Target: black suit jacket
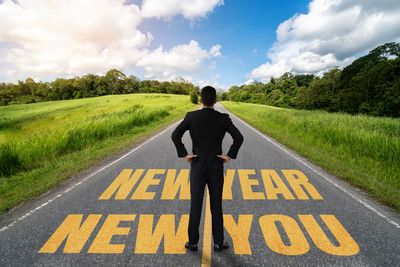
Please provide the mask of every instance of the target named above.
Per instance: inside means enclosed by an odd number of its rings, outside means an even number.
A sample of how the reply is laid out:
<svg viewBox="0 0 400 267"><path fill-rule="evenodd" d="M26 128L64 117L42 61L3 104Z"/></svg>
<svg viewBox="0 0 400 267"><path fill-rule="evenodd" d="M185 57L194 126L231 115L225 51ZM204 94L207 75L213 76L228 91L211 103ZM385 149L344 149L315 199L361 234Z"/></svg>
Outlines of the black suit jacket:
<svg viewBox="0 0 400 267"><path fill-rule="evenodd" d="M188 153L182 141L182 137L185 132L189 130L193 145L192 150L193 154L197 156L196 160L206 161L210 162L219 159L216 155L222 155L222 141L227 131L233 137L233 142L227 154L230 158L235 159L237 156L239 149L243 142L243 137L239 130L234 125L228 114L222 113L217 111L212 108L203 108L198 110L187 113L184 119L176 128L173 132L171 137L176 147L177 151L178 157L185 157Z"/></svg>

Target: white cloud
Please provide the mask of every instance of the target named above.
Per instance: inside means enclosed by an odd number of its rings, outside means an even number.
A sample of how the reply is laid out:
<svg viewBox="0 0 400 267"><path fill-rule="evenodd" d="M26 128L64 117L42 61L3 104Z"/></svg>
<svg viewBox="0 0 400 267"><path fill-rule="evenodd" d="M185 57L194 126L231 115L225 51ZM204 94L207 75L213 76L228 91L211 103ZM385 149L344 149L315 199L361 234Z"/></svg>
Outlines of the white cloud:
<svg viewBox="0 0 400 267"><path fill-rule="evenodd" d="M138 28L144 19L141 9L137 5L128 3L123 0L72 0L64 1L42 0L24 0L16 1L6 0L0 4L0 69L4 69L5 80L14 81L28 77L40 77L43 81L62 76L67 77L89 73L103 73L112 68L117 68L123 70L140 66L144 67L147 75L154 77L174 77L193 74L206 58L220 56L221 47L217 45L213 46L209 51L205 50L195 41L182 45L178 45L166 52L161 47L151 52L149 48L153 38L152 34L142 32ZM181 3L183 15L191 17L204 15L212 9L211 5L195 3L188 9L186 1L176 1ZM218 5L217 1L213 6Z"/></svg>
<svg viewBox="0 0 400 267"><path fill-rule="evenodd" d="M217 44L218 45L215 45L210 49L209 54L214 57L220 57L222 55L220 51L221 49L221 45Z"/></svg>
<svg viewBox="0 0 400 267"><path fill-rule="evenodd" d="M223 0L161 0L144 0L142 6L142 13L144 17L169 18L180 14L186 18L191 19L198 17L204 17L216 7L223 4Z"/></svg>
<svg viewBox="0 0 400 267"><path fill-rule="evenodd" d="M15 66L20 77L24 74L45 76L49 74L77 74L84 73L89 70L93 72L103 71L112 67L121 68L138 60L144 48L148 46L152 39L151 34L140 32L137 28L141 20L139 7L132 5L124 5L123 1L117 0L109 0L101 1L91 0L81 1L77 0L63 1L39 0L21 0L17 2L6 0L0 6L0 16L2 20L0 27L0 42L7 42L9 46L4 55L7 64Z"/></svg>
<svg viewBox="0 0 400 267"><path fill-rule="evenodd" d="M214 57L222 55L220 51L221 47L220 45L215 45L208 51L199 46L198 42L191 40L188 44L184 44L176 46L169 50L165 50L162 46L144 56L138 61L137 66L143 67L145 70L147 78L156 78L165 80L174 79L178 76L178 72L181 75L199 72L205 60Z"/></svg>
<svg viewBox="0 0 400 267"><path fill-rule="evenodd" d="M254 83L256 81L252 79L249 79L242 84L244 85L250 85Z"/></svg>
<svg viewBox="0 0 400 267"><path fill-rule="evenodd" d="M219 80L220 78L220 74L217 73L206 79L201 79L193 81L193 83L201 88L205 87L206 86L212 86L218 90L221 90L226 91L230 88L228 86L224 84L220 84Z"/></svg>
<svg viewBox="0 0 400 267"><path fill-rule="evenodd" d="M313 0L309 6L308 14L298 14L280 24L277 30L277 41L267 54L268 62L256 68L251 72L250 77L254 79L267 80L271 77L280 76L288 71L299 73L320 73L336 66L343 66L349 64L358 55L386 42L400 40L400 7L397 0Z"/></svg>

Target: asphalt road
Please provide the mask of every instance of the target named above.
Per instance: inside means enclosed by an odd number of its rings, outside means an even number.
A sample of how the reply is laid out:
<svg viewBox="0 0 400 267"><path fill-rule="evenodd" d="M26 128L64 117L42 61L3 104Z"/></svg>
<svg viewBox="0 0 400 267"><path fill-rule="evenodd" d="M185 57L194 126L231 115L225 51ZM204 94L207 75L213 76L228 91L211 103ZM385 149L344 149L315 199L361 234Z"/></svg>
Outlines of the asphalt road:
<svg viewBox="0 0 400 267"><path fill-rule="evenodd" d="M102 166L98 166L85 172L46 194L17 208L0 218L0 266L103 266L126 265L149 266L381 266L400 266L400 215L372 200L366 195L334 177L270 138L266 137L231 115L232 119L244 136L244 142L237 159L225 165L226 172L223 201L225 238L231 245L230 249L218 253L212 251L211 222L210 212L206 210L208 198L204 198L203 215L201 223L199 248L198 252L187 252L182 247L187 238L187 223L189 208L187 176L190 165L177 157L170 136L175 124L124 154L110 160ZM227 134L222 148L226 152L232 140ZM189 136L187 132L183 138L187 148L191 149ZM217 110L228 112L218 105Z"/></svg>

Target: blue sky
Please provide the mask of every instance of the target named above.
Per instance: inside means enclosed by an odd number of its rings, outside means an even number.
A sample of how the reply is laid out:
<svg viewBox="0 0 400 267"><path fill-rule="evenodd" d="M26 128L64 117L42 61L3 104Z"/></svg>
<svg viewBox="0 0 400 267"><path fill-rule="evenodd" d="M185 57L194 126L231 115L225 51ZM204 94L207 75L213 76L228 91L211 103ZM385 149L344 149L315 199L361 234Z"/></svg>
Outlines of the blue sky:
<svg viewBox="0 0 400 267"><path fill-rule="evenodd" d="M155 48L161 45L168 49L180 43L186 43L193 39L197 40L203 47L210 47L216 43L221 45L222 57L217 61L216 65L215 74L220 74L219 84L226 86L233 84L240 84L246 81L250 71L265 62L267 50L272 46L276 39L276 30L279 24L297 13L303 13L307 11L309 1L303 0L286 0L274 1L272 0L232 1L227 0L223 5L218 7L204 18L197 19L191 22L181 17L176 17L168 21L153 19L144 23L139 28L154 33L155 38L151 47Z"/></svg>
<svg viewBox="0 0 400 267"><path fill-rule="evenodd" d="M253 0L249 1L229 0L78 0L61 1L46 0L0 0L0 81L14 82L31 77L37 80L49 81L57 77L72 77L89 73L102 74L112 68L117 68L130 75L135 75L142 79L174 80L182 77L200 86L210 84L226 90L231 86L256 81L268 82L271 77L278 77L288 71L298 74L311 73L319 75L333 67L342 67L379 45L393 41L400 42L400 7L397 0L376 1L372 0Z"/></svg>

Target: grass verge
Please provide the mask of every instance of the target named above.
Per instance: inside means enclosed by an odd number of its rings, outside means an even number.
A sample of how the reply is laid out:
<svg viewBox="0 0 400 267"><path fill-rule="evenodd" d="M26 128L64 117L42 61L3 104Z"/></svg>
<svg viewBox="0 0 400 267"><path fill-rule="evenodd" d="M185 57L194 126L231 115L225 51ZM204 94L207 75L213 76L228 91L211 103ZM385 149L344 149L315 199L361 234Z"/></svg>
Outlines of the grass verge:
<svg viewBox="0 0 400 267"><path fill-rule="evenodd" d="M285 109L256 104L242 103L226 101L221 103L230 111L264 133L274 138L283 144L295 150L300 154L308 158L331 173L370 193L380 201L400 211L400 119L372 117L363 115L351 115L339 113L330 113L323 111L310 111Z"/></svg>
<svg viewBox="0 0 400 267"><path fill-rule="evenodd" d="M20 203L39 195L62 182L69 177L87 168L108 156L130 147L139 140L143 139L169 124L183 117L186 112L195 107L190 101L188 96L153 94L107 96L85 99L48 102L26 105L16 105L0 108L0 215Z"/></svg>

